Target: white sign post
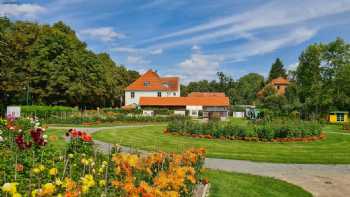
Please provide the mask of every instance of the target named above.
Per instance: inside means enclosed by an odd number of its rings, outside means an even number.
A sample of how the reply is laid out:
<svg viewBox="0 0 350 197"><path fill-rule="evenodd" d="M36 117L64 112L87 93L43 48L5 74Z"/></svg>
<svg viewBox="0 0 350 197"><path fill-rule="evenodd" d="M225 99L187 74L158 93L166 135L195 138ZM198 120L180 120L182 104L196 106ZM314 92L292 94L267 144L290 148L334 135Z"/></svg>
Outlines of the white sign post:
<svg viewBox="0 0 350 197"><path fill-rule="evenodd" d="M9 116L17 118L21 116L21 107L19 106L7 106L7 110L6 115Z"/></svg>

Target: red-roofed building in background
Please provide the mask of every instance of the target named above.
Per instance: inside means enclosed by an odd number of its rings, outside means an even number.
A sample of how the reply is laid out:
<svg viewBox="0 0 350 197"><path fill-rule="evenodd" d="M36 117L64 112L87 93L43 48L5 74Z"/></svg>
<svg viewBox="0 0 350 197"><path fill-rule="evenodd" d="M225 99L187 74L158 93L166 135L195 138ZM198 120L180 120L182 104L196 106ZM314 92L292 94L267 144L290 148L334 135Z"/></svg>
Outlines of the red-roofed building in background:
<svg viewBox="0 0 350 197"><path fill-rule="evenodd" d="M264 88L257 93L258 96L262 96L265 88L269 86L273 86L276 90L277 94L281 96L284 95L285 95L286 89L287 88L289 84L289 80L282 77L277 77L279 78L276 78L272 80L271 81L271 82L267 84Z"/></svg>
<svg viewBox="0 0 350 197"><path fill-rule="evenodd" d="M225 118L228 116L229 98L224 95L226 94L219 92L195 92L191 93L186 97L180 97L180 82L178 77L160 77L156 72L149 70L125 89L125 107L132 106L139 106L144 110L144 114L153 115L155 109L163 108L173 110L175 114L180 114L185 115L187 110L189 116L197 117L202 114L204 118L211 118L215 117L220 118Z"/></svg>
<svg viewBox="0 0 350 197"><path fill-rule="evenodd" d="M180 83L178 77L160 77L154 70L149 70L131 84L125 89L125 106L134 105L139 105L139 101L141 97L180 97Z"/></svg>

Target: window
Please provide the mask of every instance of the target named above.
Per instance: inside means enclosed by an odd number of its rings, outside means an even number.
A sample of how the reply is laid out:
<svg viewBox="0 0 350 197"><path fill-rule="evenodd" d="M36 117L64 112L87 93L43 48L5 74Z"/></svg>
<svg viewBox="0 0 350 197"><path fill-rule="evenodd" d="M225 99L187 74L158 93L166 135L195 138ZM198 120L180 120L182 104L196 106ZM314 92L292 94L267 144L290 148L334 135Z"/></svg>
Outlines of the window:
<svg viewBox="0 0 350 197"><path fill-rule="evenodd" d="M174 91L173 96L176 96L176 92L175 93Z"/></svg>
<svg viewBox="0 0 350 197"><path fill-rule="evenodd" d="M344 114L342 113L337 113L337 122L344 122Z"/></svg>
<svg viewBox="0 0 350 197"><path fill-rule="evenodd" d="M157 96L158 94L158 97L160 97L162 96L161 92L158 92Z"/></svg>
<svg viewBox="0 0 350 197"><path fill-rule="evenodd" d="M144 84L145 87L150 86L150 82L149 81L145 81Z"/></svg>
<svg viewBox="0 0 350 197"><path fill-rule="evenodd" d="M131 98L134 98L135 96L135 92L131 92Z"/></svg>
<svg viewBox="0 0 350 197"><path fill-rule="evenodd" d="M278 84L277 87L278 91L280 88L280 86Z"/></svg>
<svg viewBox="0 0 350 197"><path fill-rule="evenodd" d="M193 116L197 116L197 112L198 114L197 110L192 110L191 113Z"/></svg>

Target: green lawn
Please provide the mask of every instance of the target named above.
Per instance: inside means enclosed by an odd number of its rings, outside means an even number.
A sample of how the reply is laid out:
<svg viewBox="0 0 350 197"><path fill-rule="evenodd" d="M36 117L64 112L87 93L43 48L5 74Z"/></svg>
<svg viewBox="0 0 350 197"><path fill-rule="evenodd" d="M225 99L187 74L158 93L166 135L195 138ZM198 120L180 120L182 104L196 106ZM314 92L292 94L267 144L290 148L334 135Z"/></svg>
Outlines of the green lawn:
<svg viewBox="0 0 350 197"><path fill-rule="evenodd" d="M296 197L294 196L303 197L311 197L312 195L301 188L283 181L280 181L272 178L236 173L223 172L223 171L210 170L205 173L205 176L209 178L209 182L211 183L210 193L210 197L229 197L233 196L238 197L247 197L245 196L254 197Z"/></svg>
<svg viewBox="0 0 350 197"><path fill-rule="evenodd" d="M269 142L258 142L232 141L216 139L214 140L202 139L180 136L173 136L169 134L163 134L164 126L153 126L141 128L131 128L109 129L95 133L93 137L100 140L111 143L117 143L125 146L129 146L135 148L153 151L154 150L162 150L168 152L180 152L185 149L192 147L203 147L207 149L207 157L261 161L281 163L311 163L334 164L350 163L350 135L346 135L335 133L327 133L329 131L336 132L340 131L342 127L335 125L327 125L323 130L328 134L325 140L310 142L289 142L285 143Z"/></svg>
<svg viewBox="0 0 350 197"><path fill-rule="evenodd" d="M64 140L64 137L66 130L58 129L47 129L45 133L46 135L50 136L48 144L53 147L59 149L63 149L66 143ZM52 140L52 136L56 136L57 138L57 140Z"/></svg>

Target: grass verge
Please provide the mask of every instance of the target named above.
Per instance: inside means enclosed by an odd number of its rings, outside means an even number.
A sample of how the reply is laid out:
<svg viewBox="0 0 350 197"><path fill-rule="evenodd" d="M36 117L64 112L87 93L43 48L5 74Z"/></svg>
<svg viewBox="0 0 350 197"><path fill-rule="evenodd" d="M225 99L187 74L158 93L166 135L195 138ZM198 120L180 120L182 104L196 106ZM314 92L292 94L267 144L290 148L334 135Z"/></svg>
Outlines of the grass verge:
<svg viewBox="0 0 350 197"><path fill-rule="evenodd" d="M308 142L256 142L234 141L215 139L201 139L182 136L175 136L163 133L165 126L152 126L140 128L123 128L109 129L97 132L92 136L96 139L107 142L145 150L154 151L160 150L168 152L180 152L185 149L193 147L204 147L207 151L207 157L259 161L281 163L309 163L332 164L346 164L350 163L350 135L346 135L326 132L338 132L342 127L335 125L328 125L322 129L327 133L326 139L318 141Z"/></svg>
<svg viewBox="0 0 350 197"><path fill-rule="evenodd" d="M210 193L210 197L229 197L233 196L238 197L243 197L247 196L252 197L296 197L294 196L303 197L311 197L312 195L308 192L297 186L290 184L286 182L271 178L267 177L258 176L238 173L226 172L214 170L209 170L204 174L208 179L211 184Z"/></svg>

